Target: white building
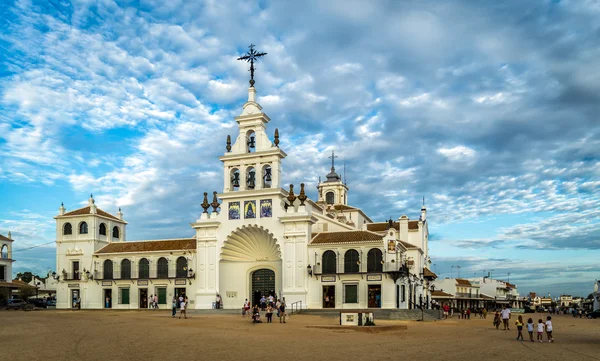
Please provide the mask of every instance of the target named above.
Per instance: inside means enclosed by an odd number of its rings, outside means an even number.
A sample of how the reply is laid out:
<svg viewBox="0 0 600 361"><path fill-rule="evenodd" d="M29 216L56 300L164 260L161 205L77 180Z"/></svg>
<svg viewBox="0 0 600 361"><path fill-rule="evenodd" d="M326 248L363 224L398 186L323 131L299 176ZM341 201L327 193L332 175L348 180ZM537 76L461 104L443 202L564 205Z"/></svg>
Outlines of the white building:
<svg viewBox="0 0 600 361"><path fill-rule="evenodd" d="M492 279L489 277L479 277L477 278L469 278L469 281L476 282L479 286L482 297L486 298L493 299L496 307L500 307L506 305L512 308L523 308L525 301L525 297L520 297L517 286L516 285L505 281Z"/></svg>
<svg viewBox="0 0 600 361"><path fill-rule="evenodd" d="M419 220L411 220L406 216L384 222L375 223L360 209L348 204L349 188L336 172L333 161L325 181L318 183L318 200L307 199L303 185L283 189L281 184L282 162L287 155L279 146L279 134L276 128L272 140L267 134L267 125L270 120L256 101L256 90L252 85L241 114L235 118L239 131L233 143L228 135L222 162L223 189L220 193L214 192L211 204L206 192L199 219L191 223L194 233L190 238L126 242L126 222L121 211L113 215L99 209L91 195L86 207L67 212L62 204L56 219L57 267L57 307L106 308L134 309L147 307L149 294L158 294L160 304L168 304L172 295L187 294L192 308L204 309L212 307L218 293L222 296L224 308L239 309L247 298L255 304L262 295L284 296L289 307L354 309L372 307L408 309L420 304L430 305L429 282L437 277L429 270L427 210L423 205Z"/></svg>
<svg viewBox="0 0 600 361"><path fill-rule="evenodd" d="M0 235L0 305L4 304L7 300L11 298L12 290L19 287L12 284L12 264L14 261L12 258L12 248L13 240L10 232L8 232L7 236Z"/></svg>
<svg viewBox="0 0 600 361"><path fill-rule="evenodd" d="M447 278L443 279L438 279L433 282L434 289L438 291L433 297L440 305L447 304L451 307L458 310L473 309L477 308L488 307L487 301L489 301L489 298L484 298L481 294L478 282L459 278Z"/></svg>
<svg viewBox="0 0 600 361"><path fill-rule="evenodd" d="M596 280L594 284L594 292L592 293L593 297L593 310L597 310L600 309L600 280Z"/></svg>

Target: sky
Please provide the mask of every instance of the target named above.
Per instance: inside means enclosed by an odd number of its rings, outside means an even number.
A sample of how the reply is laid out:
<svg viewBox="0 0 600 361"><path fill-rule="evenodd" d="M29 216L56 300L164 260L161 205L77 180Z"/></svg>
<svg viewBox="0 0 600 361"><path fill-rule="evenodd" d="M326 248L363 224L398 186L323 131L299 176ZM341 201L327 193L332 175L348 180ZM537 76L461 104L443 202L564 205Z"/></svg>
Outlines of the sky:
<svg viewBox="0 0 600 361"><path fill-rule="evenodd" d="M362 208L376 222L405 215L418 219L423 196L428 210L432 269L442 277L472 277L486 274L518 284L519 293L588 295L600 273L600 4L597 0L419 1L227 1L0 0L0 235L11 231L14 241L14 273L30 270L41 275L55 267L55 220L61 201L69 211L86 205L90 192L101 209L115 214L120 206L128 223L127 240L187 237L195 234L189 224L200 216L203 192L222 191L221 164L217 157L225 152L225 136L237 134L235 120L247 96L248 66L235 59L245 53L250 42L268 55L258 61L255 79L259 102L270 118L269 133L278 128L282 147L288 154L283 166L283 184L306 182L309 196L315 200L318 177L329 173L329 154L335 149L339 171L345 162L350 204Z"/></svg>

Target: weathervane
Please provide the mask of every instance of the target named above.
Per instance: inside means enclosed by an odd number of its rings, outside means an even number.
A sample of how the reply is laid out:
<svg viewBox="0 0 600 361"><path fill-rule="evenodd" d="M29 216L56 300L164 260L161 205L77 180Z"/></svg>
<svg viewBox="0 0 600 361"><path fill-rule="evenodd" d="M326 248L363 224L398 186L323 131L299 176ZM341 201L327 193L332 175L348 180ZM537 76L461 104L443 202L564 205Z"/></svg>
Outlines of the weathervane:
<svg viewBox="0 0 600 361"><path fill-rule="evenodd" d="M243 56L238 58L237 60L244 60L251 63L250 67L251 77L251 78L249 82L252 87L253 87L255 82L253 78L254 78L254 62L259 60L258 59L258 58L268 54L267 53L261 52L262 53L257 52L254 48L254 44L249 45L249 50L246 55Z"/></svg>

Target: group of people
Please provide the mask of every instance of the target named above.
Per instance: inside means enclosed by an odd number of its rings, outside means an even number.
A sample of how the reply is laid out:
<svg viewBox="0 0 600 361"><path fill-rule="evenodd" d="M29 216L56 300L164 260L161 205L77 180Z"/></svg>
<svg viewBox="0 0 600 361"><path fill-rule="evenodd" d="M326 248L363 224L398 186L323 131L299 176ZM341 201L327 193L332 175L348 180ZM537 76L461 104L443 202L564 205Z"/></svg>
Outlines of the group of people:
<svg viewBox="0 0 600 361"><path fill-rule="evenodd" d="M286 307L285 298L275 301L275 297L271 295L267 298L261 297L259 304L254 305L251 311L251 306L250 302L246 299L242 308L242 316L245 317L251 315L253 323L262 323L260 311L265 312L265 316L268 323L272 323L273 313L276 313L279 319L280 323L286 323Z"/></svg>
<svg viewBox="0 0 600 361"><path fill-rule="evenodd" d="M479 319L487 319L487 314L488 312L486 308L474 308L472 311L469 307L462 310L457 310L456 312L447 304L442 305L443 313L443 319L447 319L457 313L458 318L467 319L471 319L471 314L475 314L475 315L479 314Z"/></svg>
<svg viewBox="0 0 600 361"><path fill-rule="evenodd" d="M540 318L537 324L537 341L542 342L544 333L546 334L547 339L550 343L554 342L552 333L553 329L552 320L551 316L547 316L545 322ZM511 317L511 313L510 308L504 306L500 312L496 312L494 318L493 324L498 330L501 323L503 324L505 330L510 330L510 326L509 322ZM517 340L524 341L523 333L522 333L525 326L522 315L519 315L515 324L517 327ZM526 325L529 334L530 342L534 342L534 330L536 327L532 318L529 318Z"/></svg>
<svg viewBox="0 0 600 361"><path fill-rule="evenodd" d="M148 309L149 308L155 310L159 309L158 304L158 295L156 294L153 295L151 294L148 301L149 301Z"/></svg>
<svg viewBox="0 0 600 361"><path fill-rule="evenodd" d="M175 318L178 309L180 310L179 319L181 319L182 314L186 320L187 318L187 311L186 313L188 303L188 299L186 295L185 294L181 294L177 299L177 297L173 297L172 302L172 317Z"/></svg>

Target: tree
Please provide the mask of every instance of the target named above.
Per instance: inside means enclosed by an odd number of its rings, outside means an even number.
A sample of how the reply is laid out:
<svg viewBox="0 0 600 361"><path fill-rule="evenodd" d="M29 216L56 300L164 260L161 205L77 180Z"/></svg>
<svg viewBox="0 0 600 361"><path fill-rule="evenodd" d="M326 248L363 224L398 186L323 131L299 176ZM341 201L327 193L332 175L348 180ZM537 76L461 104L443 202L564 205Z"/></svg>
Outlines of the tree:
<svg viewBox="0 0 600 361"><path fill-rule="evenodd" d="M587 297L587 299L591 300L592 298L593 300L593 295L591 292Z"/></svg>
<svg viewBox="0 0 600 361"><path fill-rule="evenodd" d="M27 271L28 272L21 273L17 273L17 278L20 278L23 282L28 283L32 280L34 275L31 272Z"/></svg>

